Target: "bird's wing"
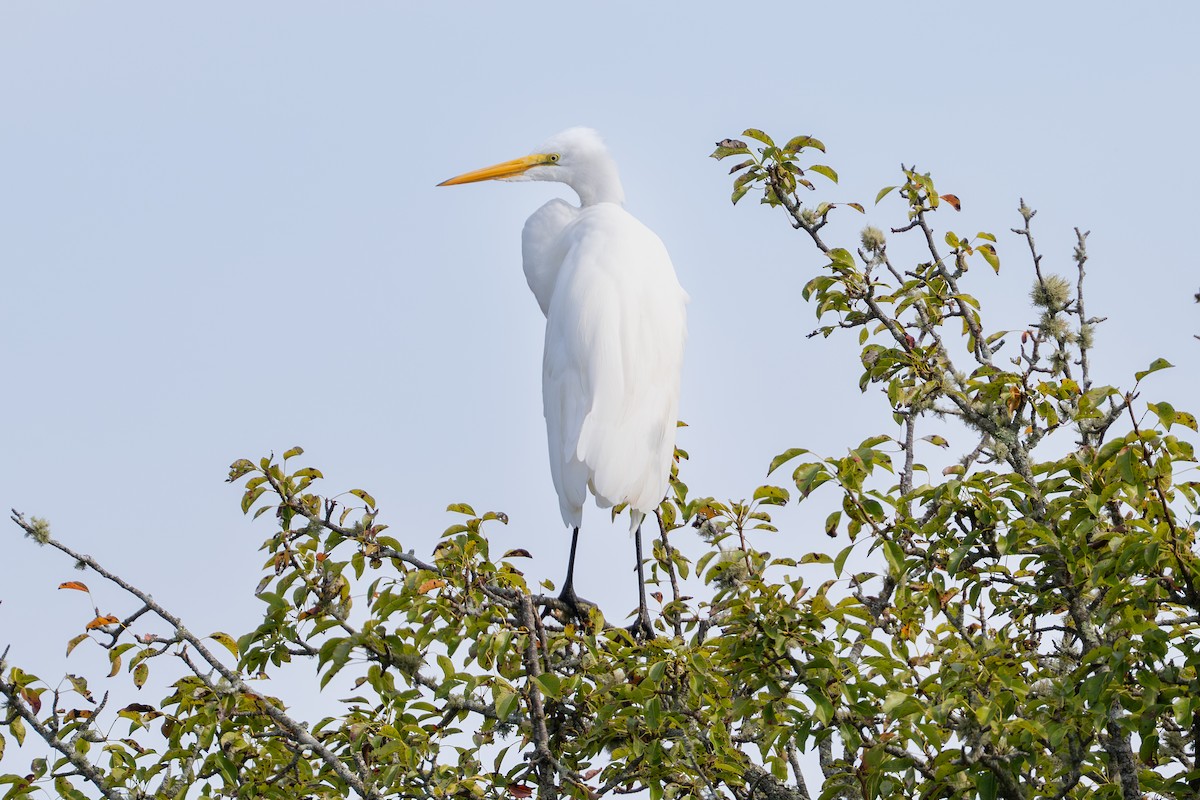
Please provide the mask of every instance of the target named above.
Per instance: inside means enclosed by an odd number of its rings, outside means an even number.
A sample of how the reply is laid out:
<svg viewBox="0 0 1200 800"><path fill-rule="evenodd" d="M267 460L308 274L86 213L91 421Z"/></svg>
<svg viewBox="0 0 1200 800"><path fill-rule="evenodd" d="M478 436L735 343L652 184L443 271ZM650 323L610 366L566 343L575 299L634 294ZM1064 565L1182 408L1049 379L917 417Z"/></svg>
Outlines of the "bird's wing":
<svg viewBox="0 0 1200 800"><path fill-rule="evenodd" d="M522 245L523 269L528 285L535 296L544 315L548 315L549 306L559 271L565 256L563 229L580 215L580 209L561 199L554 199L544 204L527 219L522 231Z"/></svg>
<svg viewBox="0 0 1200 800"><path fill-rule="evenodd" d="M685 304L687 300L660 239L617 205L602 204L586 208L562 234L568 245L549 309L544 366L544 406L549 434L551 464L564 513L577 519L588 484L602 507L626 502L641 515L653 512L665 494L674 447L683 349L686 336Z"/></svg>

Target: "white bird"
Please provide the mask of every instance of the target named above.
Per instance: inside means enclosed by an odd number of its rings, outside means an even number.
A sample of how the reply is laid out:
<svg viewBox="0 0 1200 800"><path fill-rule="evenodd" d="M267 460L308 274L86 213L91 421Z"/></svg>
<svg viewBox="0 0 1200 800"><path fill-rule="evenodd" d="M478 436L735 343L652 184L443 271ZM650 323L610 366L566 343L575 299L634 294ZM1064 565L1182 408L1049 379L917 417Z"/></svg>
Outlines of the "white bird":
<svg viewBox="0 0 1200 800"><path fill-rule="evenodd" d="M589 488L601 508L627 504L635 537L640 596L638 618L631 629L639 635L651 635L645 599L640 526L644 517L654 513L666 493L674 451L688 296L680 285L664 245L656 235L622 207L625 197L615 163L596 131L577 127L558 133L528 155L451 178L439 186L490 180L563 182L577 193L580 206L554 198L527 219L522 234L523 267L527 282L547 320L543 364L543 408L546 421L551 472L564 523L573 530L568 574L560 597L579 616L579 600L574 591L574 562L584 502Z"/></svg>

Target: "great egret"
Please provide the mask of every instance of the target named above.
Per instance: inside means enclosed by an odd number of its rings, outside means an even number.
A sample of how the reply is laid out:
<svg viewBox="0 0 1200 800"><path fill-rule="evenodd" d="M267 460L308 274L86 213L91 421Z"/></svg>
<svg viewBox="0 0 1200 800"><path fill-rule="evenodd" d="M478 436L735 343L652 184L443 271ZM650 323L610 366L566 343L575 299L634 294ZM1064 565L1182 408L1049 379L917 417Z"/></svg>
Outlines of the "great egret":
<svg viewBox="0 0 1200 800"><path fill-rule="evenodd" d="M528 155L451 178L439 186L485 181L561 181L577 192L579 208L559 198L549 201L527 219L522 234L523 269L529 286L547 320L543 364L543 399L551 472L564 522L572 531L570 562L560 598L580 617L579 599L574 591L574 564L584 501L589 488L601 508L627 504L636 545L639 598L638 619L631 628L638 635L652 635L645 600L640 524L645 516L654 513L666 492L674 450L681 369L686 333L685 305L687 301L662 240L623 208L624 194L615 163L596 131L577 127L558 133Z"/></svg>

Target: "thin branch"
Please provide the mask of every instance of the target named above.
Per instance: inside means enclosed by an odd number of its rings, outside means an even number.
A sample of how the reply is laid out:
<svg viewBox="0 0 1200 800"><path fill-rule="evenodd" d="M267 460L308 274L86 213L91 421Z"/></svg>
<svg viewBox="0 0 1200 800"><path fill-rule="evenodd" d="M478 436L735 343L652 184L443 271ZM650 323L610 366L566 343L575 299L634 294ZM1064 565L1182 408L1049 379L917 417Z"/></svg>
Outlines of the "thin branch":
<svg viewBox="0 0 1200 800"><path fill-rule="evenodd" d="M290 716L269 699L259 694L244 681L239 673L228 667L197 637L188 630L180 619L160 605L149 595L106 569L90 556L79 553L50 537L40 536L39 541L56 549L118 586L141 601L176 631L178 636L196 650L207 663L239 693L257 700L264 713L297 741L313 751L343 781L361 797L373 800L380 797L378 791L368 784L366 776L357 775L332 751L315 738L304 725ZM39 535L20 513L14 511L12 519L31 535Z"/></svg>

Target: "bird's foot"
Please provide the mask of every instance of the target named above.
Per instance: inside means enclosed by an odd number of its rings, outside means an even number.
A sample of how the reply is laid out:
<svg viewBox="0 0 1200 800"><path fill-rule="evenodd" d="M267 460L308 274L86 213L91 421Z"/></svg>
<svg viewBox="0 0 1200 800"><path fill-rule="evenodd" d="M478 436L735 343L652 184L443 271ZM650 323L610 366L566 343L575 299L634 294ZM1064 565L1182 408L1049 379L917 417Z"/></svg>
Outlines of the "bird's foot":
<svg viewBox="0 0 1200 800"><path fill-rule="evenodd" d="M580 597L576 594L572 586L566 586L557 598L566 607L565 611L559 610L556 616L561 616L561 621L565 624L573 620L581 626L585 627L591 625L591 617L590 610L595 604Z"/></svg>
<svg viewBox="0 0 1200 800"><path fill-rule="evenodd" d="M654 638L655 634L648 613L644 607L639 609L637 619L629 626L626 629L635 640L639 642Z"/></svg>

